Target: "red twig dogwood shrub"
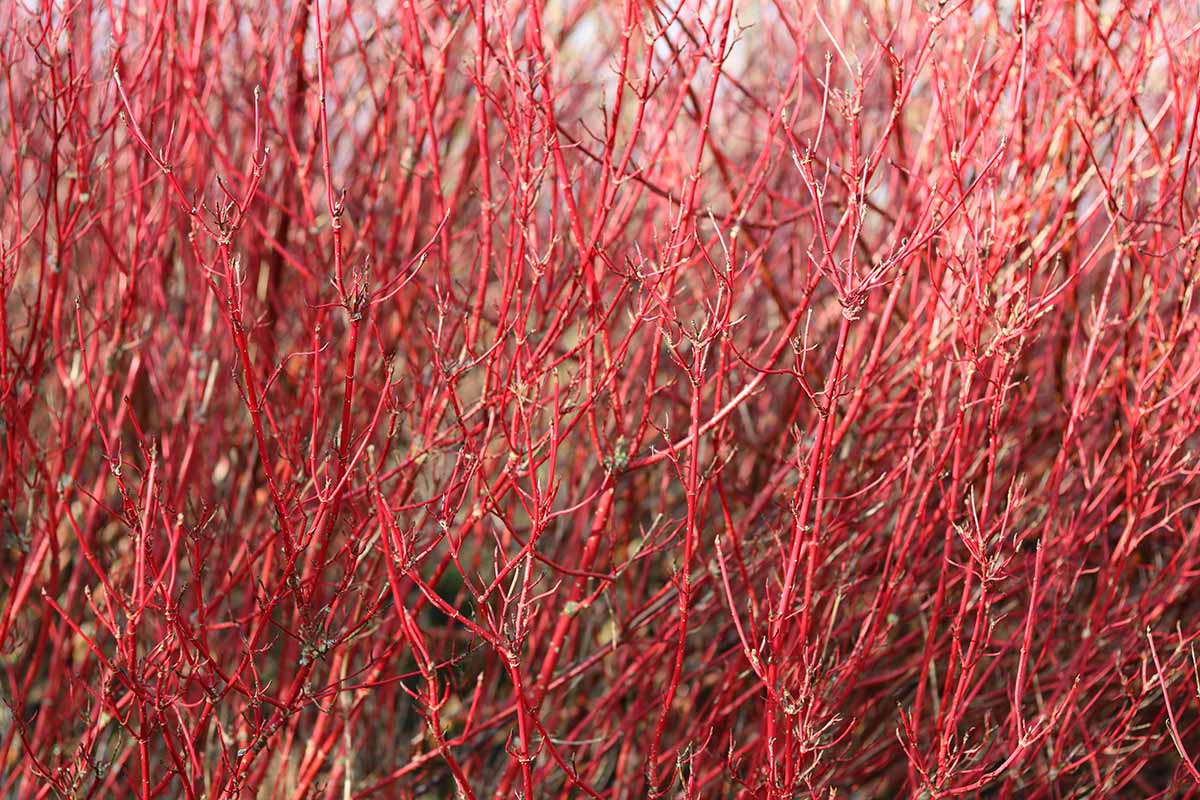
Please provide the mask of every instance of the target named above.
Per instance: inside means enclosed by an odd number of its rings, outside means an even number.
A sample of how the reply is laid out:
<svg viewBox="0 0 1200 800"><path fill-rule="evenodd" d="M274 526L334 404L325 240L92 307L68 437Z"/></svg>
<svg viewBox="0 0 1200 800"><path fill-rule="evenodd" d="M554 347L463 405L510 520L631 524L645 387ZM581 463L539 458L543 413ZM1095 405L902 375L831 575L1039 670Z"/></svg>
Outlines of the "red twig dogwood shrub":
<svg viewBox="0 0 1200 800"><path fill-rule="evenodd" d="M1195 290L1200 267L1200 7L1156 0L835 0L813 3L748 0L465 0L107 3L82 1L6 5L0 41L0 233L0 797L273 798L1069 798L1194 796L1200 786L1200 318Z"/></svg>

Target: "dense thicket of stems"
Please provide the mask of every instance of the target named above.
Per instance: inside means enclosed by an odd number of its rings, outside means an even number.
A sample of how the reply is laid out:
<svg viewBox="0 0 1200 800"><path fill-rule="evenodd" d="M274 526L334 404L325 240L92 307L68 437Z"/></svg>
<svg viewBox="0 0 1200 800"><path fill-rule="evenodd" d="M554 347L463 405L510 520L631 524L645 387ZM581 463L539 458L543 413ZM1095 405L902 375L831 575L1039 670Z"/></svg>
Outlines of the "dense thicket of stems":
<svg viewBox="0 0 1200 800"><path fill-rule="evenodd" d="M1200 480L1200 319L1194 294L1200 267L1200 7L1152 0L605 0L439 0L228 3L79 1L6 6L0 27L0 797L413 798L1184 797L1200 788Z"/></svg>

